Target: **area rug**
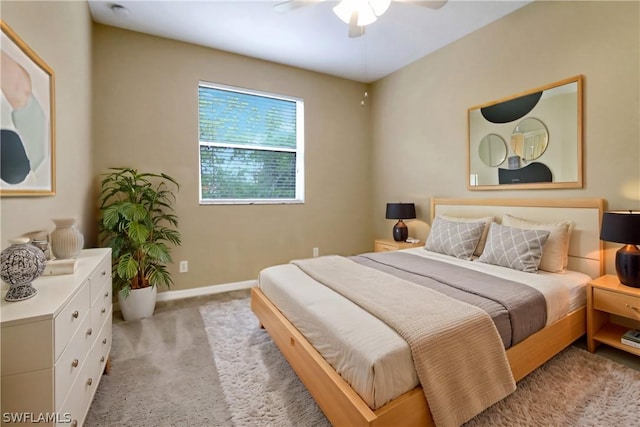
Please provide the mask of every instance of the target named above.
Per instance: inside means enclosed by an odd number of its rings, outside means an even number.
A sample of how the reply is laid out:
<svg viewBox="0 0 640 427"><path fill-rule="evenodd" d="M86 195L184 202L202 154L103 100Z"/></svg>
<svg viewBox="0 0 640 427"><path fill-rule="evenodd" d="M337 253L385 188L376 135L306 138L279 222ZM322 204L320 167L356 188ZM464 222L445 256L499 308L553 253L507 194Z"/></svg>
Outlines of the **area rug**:
<svg viewBox="0 0 640 427"><path fill-rule="evenodd" d="M330 426L327 420L281 354L265 330L260 329L245 294L242 298L219 297L215 300L180 305L139 321L113 323L112 373L103 376L85 423L88 427L166 427L172 426L209 427L251 427ZM640 372L572 346L519 382L516 391L469 422L466 427L489 426L640 426Z"/></svg>
<svg viewBox="0 0 640 427"><path fill-rule="evenodd" d="M257 319L250 310L248 298L200 307L200 311L205 327L220 380L231 415L232 426L265 426L284 427L311 426L315 427L330 426L330 424L264 329L260 328Z"/></svg>
<svg viewBox="0 0 640 427"><path fill-rule="evenodd" d="M571 346L520 382L516 392L471 420L466 426L629 426L640 425L640 372L575 347ZM237 300L224 303L200 307L201 312L234 426L324 426L329 425L315 403L266 332L259 328L257 320L250 310L248 300Z"/></svg>

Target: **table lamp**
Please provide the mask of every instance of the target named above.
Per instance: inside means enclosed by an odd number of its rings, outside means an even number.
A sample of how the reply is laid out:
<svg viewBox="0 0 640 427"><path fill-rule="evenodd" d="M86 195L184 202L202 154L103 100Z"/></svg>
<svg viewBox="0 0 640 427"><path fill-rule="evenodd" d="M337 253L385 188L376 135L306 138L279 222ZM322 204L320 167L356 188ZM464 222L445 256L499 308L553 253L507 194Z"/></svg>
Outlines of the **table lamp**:
<svg viewBox="0 0 640 427"><path fill-rule="evenodd" d="M415 203L387 203L386 212L386 219L397 219L398 221L393 228L393 237L395 241L405 241L408 237L408 229L406 225L403 221L403 219L411 219L416 218Z"/></svg>
<svg viewBox="0 0 640 427"><path fill-rule="evenodd" d="M600 237L601 240L612 242L621 243L625 245L616 252L616 256L615 263L617 275L621 283L627 286L640 288L640 251L636 245L640 243L640 211L630 211L613 211L605 212L603 216Z"/></svg>

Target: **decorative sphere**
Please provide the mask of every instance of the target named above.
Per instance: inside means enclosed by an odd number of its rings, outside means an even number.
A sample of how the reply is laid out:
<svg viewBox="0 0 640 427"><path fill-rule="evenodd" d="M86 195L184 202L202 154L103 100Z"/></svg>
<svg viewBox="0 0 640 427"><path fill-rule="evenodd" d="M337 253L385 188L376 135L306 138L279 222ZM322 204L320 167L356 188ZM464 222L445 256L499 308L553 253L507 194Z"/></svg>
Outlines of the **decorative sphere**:
<svg viewBox="0 0 640 427"><path fill-rule="evenodd" d="M0 278L5 282L11 286L16 285L28 284L41 275L44 271L46 263L46 259L42 250L30 244L28 238L10 239L11 245L0 253Z"/></svg>

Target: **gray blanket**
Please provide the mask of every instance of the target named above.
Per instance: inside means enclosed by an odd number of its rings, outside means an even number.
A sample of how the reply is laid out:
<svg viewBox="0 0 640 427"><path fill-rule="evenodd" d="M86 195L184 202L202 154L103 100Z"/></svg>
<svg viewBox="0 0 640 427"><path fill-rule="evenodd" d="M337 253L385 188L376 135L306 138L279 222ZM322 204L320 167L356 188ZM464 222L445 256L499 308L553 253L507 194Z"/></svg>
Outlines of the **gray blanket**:
<svg viewBox="0 0 640 427"><path fill-rule="evenodd" d="M482 309L488 313L494 322L506 349L516 344L546 326L546 303L542 293L524 284L500 278L447 263L402 252L381 252L349 257L356 262L380 270L398 277L429 288Z"/></svg>
<svg viewBox="0 0 640 427"><path fill-rule="evenodd" d="M387 324L406 340L411 350L415 368L427 400L435 425L439 427L459 426L515 390L515 384L499 334L489 315L481 309L423 286L418 286L408 281L382 271L361 265L339 255L291 261L311 277L346 297Z"/></svg>

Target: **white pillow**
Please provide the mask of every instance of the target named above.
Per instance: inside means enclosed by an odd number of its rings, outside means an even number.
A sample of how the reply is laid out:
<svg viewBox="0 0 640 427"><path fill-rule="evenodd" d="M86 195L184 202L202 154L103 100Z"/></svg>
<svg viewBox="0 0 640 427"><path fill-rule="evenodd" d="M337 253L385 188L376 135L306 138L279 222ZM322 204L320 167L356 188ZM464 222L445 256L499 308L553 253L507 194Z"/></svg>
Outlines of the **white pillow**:
<svg viewBox="0 0 640 427"><path fill-rule="evenodd" d="M569 220L556 223L540 223L517 217L508 214L504 214L502 221L502 225L523 229L536 230L546 230L550 232L549 236L542 250L542 258L538 269L555 273L562 273L566 271L568 260L568 254L571 234L573 227L573 222Z"/></svg>
<svg viewBox="0 0 640 427"><path fill-rule="evenodd" d="M434 220L425 245L425 249L430 251L452 256L463 259L470 260L482 234L485 225L483 221L471 222L456 222L448 220L438 216Z"/></svg>
<svg viewBox="0 0 640 427"><path fill-rule="evenodd" d="M477 218L461 217L457 217L444 214L439 215L445 219L452 221L461 222L476 222L483 221L485 222L485 226L477 246L474 251L474 256L480 256L484 248L488 233L490 225L496 219L492 216L489 216Z"/></svg>
<svg viewBox="0 0 640 427"><path fill-rule="evenodd" d="M497 265L526 272L537 272L542 255L542 247L546 241L550 233L546 230L531 230L509 227L495 223L491 223L489 232L484 251L478 259L479 262Z"/></svg>

